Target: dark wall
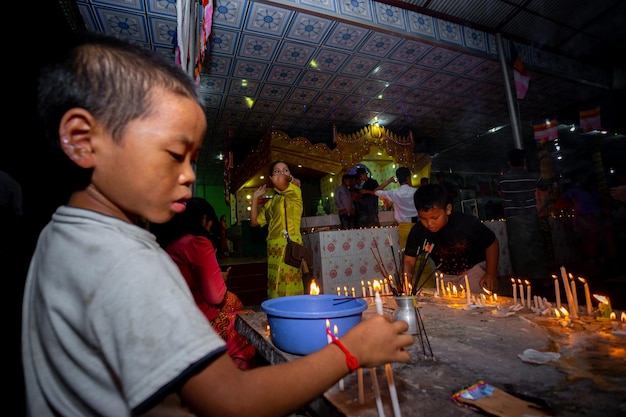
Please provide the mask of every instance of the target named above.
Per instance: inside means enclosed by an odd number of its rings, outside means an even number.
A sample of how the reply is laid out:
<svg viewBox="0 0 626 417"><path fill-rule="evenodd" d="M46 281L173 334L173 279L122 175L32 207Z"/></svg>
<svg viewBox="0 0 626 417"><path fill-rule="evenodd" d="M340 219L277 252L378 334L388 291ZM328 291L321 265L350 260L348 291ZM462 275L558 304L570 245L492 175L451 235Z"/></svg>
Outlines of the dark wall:
<svg viewBox="0 0 626 417"><path fill-rule="evenodd" d="M14 177L22 186L24 214L21 219L2 224L0 234L0 264L3 269L1 273L5 287L3 294L5 305L9 304L9 322L7 338L9 342L8 374L6 379L12 392L6 396L11 399L12 406L17 408L13 413L17 415L25 415L23 381L20 356L21 310L23 287L28 265L38 234L50 217L53 211L65 198L62 179L56 171L49 151L36 129L36 76L41 62L56 52L57 47L66 40L70 33L69 25L66 23L58 1L46 1L35 4L27 2L12 2L8 16L12 16L21 32L10 36L9 46L5 50L5 90L11 91L9 101L5 102L4 121L4 133L0 142L0 169Z"/></svg>

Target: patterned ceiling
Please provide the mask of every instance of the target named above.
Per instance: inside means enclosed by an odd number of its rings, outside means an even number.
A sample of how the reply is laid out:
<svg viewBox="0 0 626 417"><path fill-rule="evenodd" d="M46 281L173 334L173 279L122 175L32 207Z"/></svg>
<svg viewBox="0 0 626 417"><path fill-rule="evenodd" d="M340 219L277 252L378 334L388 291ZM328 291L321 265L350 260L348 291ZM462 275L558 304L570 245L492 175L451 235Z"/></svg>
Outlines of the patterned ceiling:
<svg viewBox="0 0 626 417"><path fill-rule="evenodd" d="M341 133L352 133L375 120L400 136L411 131L416 141L416 151L431 153L434 169L476 172L497 172L505 168L504 155L513 144L503 71L500 66L496 33L500 33L508 66L511 44L515 45L532 79L525 100L516 100L524 144L533 146L532 121L555 116L562 124L577 124L579 108L601 103L604 129L625 130L616 114L624 111L615 95L624 93L624 80L618 82L614 68L618 59L610 51L625 50L626 2L615 0L576 1L558 0L487 0L478 2L461 0L419 0L374 2L365 0L291 0L273 1L215 0L209 52L200 77L200 89L205 100L209 129L198 165L198 184L222 185L223 164L217 154L232 150L237 165L256 144L269 128L281 129L292 137L302 136L314 143L324 142L332 147L332 125ZM177 25L175 0L60 0L75 28L118 35L172 57ZM486 133L495 126L505 126L495 133Z"/></svg>

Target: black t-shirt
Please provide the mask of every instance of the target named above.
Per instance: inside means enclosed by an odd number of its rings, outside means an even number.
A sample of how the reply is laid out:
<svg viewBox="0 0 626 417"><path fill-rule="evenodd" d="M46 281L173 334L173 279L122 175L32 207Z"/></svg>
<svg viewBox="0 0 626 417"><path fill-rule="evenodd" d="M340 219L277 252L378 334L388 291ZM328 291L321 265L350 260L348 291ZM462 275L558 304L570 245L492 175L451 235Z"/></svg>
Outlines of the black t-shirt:
<svg viewBox="0 0 626 417"><path fill-rule="evenodd" d="M420 253L424 252L423 246L425 240L434 245L431 256L436 265L442 264L438 269L446 274L459 275L481 262L486 260L485 253L486 248L490 246L496 238L495 234L477 218L466 214L453 212L448 219L448 223L438 232L434 233L429 231L418 222L411 230L407 239L405 254L416 258L418 249Z"/></svg>

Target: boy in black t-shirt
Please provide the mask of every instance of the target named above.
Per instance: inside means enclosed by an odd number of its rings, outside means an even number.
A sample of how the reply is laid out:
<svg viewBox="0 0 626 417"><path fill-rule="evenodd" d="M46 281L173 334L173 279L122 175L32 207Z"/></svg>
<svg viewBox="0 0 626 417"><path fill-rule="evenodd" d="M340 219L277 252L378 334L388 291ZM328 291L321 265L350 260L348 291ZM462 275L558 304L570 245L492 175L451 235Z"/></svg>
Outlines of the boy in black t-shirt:
<svg viewBox="0 0 626 417"><path fill-rule="evenodd" d="M497 289L497 273L499 257L499 244L495 234L476 217L461 213L452 213L452 205L447 199L447 190L439 184L429 184L418 188L413 197L418 214L418 221L409 234L404 255L404 271L412 277L419 251L423 252L424 243L434 244L430 257L443 273L445 285L449 282L456 286L465 285L465 274L468 277L471 293L483 293L482 287L492 292Z"/></svg>

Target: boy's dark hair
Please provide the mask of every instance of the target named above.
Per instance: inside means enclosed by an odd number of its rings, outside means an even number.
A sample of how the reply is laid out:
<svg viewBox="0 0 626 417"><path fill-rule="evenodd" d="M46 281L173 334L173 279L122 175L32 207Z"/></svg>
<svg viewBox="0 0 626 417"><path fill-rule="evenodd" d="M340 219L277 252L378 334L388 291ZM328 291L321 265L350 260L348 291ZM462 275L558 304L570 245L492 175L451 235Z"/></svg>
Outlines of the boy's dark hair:
<svg viewBox="0 0 626 417"><path fill-rule="evenodd" d="M64 194L83 189L90 183L93 170L80 168L62 152L58 135L61 118L71 108L82 108L90 112L111 134L113 140L119 141L128 122L149 115L153 104L151 95L155 87L192 99L202 106L202 102L194 82L179 66L157 53L117 38L91 33L81 33L70 36L60 52L41 67L38 77L37 104L38 122L44 138L52 147L52 159L58 162L57 172L63 177Z"/></svg>
<svg viewBox="0 0 626 417"><path fill-rule="evenodd" d="M399 167L396 171L396 175L398 182L398 183L403 184L408 183L411 175L409 168L405 167Z"/></svg>
<svg viewBox="0 0 626 417"><path fill-rule="evenodd" d="M354 178L354 176L348 173L344 174L343 173L342 180L342 184L343 182L343 181L348 180L346 179L350 180Z"/></svg>
<svg viewBox="0 0 626 417"><path fill-rule="evenodd" d="M362 167L358 167L356 170L356 175L359 176L362 174L367 174L367 170L366 169Z"/></svg>
<svg viewBox="0 0 626 417"><path fill-rule="evenodd" d="M84 108L109 130L114 140L119 140L124 129L130 121L147 115L151 111L152 103L151 94L155 87L196 100L202 107L202 102L194 82L183 70L172 61L148 49L139 47L121 39L97 34L83 33L75 36L68 43L68 48L55 59L42 67L38 81L38 113L45 136L54 143L58 144L58 129L61 118L65 112L74 107Z"/></svg>
<svg viewBox="0 0 626 417"><path fill-rule="evenodd" d="M445 209L448 203L448 194L445 188L439 184L426 184L426 185L419 187L414 194L414 200L415 206L418 211L427 211L433 208L438 208Z"/></svg>
<svg viewBox="0 0 626 417"><path fill-rule="evenodd" d="M525 155L523 150L521 149L517 149L517 148L509 151L507 155L507 159L509 163L512 167L523 167L525 159Z"/></svg>

